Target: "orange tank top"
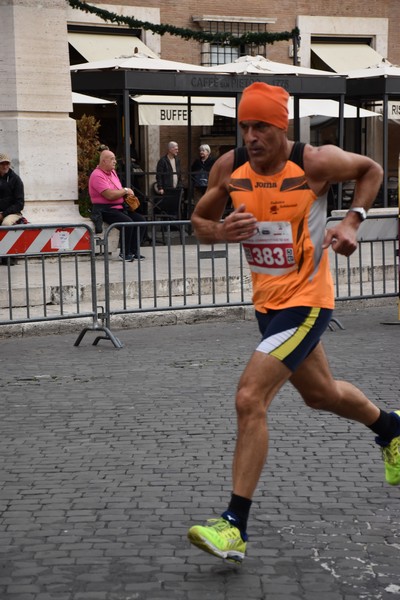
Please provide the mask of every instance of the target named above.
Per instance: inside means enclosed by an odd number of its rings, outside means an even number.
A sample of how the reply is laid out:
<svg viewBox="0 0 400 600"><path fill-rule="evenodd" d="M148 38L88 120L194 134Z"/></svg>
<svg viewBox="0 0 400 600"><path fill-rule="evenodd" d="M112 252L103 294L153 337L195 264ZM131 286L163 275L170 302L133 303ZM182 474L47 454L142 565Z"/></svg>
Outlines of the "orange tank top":
<svg viewBox="0 0 400 600"><path fill-rule="evenodd" d="M322 249L326 219L326 197L317 197L309 187L303 169L288 159L283 170L271 176L262 176L253 171L248 161L232 173L229 186L229 192L235 209L242 204L257 218L257 233L242 245L252 273L253 291L253 303L257 311L266 312L270 309L279 309L297 306L308 306L333 309L334 305L334 292L327 251Z"/></svg>

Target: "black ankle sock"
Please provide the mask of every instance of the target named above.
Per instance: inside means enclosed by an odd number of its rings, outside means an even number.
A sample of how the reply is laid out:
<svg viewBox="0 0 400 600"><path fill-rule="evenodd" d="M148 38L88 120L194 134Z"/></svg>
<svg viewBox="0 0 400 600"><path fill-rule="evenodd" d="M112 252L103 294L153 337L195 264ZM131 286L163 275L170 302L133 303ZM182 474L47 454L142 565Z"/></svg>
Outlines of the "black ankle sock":
<svg viewBox="0 0 400 600"><path fill-rule="evenodd" d="M232 493L230 502L227 511L222 515L231 522L233 521L227 517L232 516L235 521L235 526L239 529L242 534L246 534L247 524L249 514L252 500L242 497Z"/></svg>
<svg viewBox="0 0 400 600"><path fill-rule="evenodd" d="M392 413L388 413L380 409L380 415L376 421L371 425L369 427L373 432L377 434L382 441L389 442L400 433L400 422L399 417Z"/></svg>

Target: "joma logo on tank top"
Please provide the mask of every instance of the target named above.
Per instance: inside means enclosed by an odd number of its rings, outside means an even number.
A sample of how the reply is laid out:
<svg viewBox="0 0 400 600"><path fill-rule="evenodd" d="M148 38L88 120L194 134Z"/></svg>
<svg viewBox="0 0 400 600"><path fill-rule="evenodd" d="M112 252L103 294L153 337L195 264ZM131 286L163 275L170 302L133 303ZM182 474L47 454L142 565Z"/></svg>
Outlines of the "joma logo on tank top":
<svg viewBox="0 0 400 600"><path fill-rule="evenodd" d="M275 182L271 182L257 181L253 184L250 179L239 179L231 178L229 184L229 192L244 192L253 191L253 189L276 189L279 185ZM281 184L280 191L285 192L293 192L304 189L310 189L304 176L299 176L301 177L285 178Z"/></svg>
<svg viewBox="0 0 400 600"><path fill-rule="evenodd" d="M277 186L278 185L274 182L261 182L257 181L256 183L255 181L255 188L276 188Z"/></svg>

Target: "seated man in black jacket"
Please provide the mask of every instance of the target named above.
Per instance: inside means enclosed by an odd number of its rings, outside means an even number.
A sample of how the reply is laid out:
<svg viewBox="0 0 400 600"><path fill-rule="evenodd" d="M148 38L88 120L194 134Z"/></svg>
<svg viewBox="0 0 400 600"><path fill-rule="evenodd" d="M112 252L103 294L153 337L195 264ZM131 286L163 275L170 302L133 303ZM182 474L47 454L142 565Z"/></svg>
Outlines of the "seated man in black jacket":
<svg viewBox="0 0 400 600"><path fill-rule="evenodd" d="M12 226L18 222L21 218L24 205L24 186L20 177L10 168L11 162L9 157L5 153L0 153L0 225L7 226Z"/></svg>
<svg viewBox="0 0 400 600"><path fill-rule="evenodd" d="M24 205L24 186L20 177L10 168L11 162L7 154L0 152L0 226L14 226L22 217L22 212ZM0 259L0 264L8 264L12 265L16 263L16 259L4 257Z"/></svg>

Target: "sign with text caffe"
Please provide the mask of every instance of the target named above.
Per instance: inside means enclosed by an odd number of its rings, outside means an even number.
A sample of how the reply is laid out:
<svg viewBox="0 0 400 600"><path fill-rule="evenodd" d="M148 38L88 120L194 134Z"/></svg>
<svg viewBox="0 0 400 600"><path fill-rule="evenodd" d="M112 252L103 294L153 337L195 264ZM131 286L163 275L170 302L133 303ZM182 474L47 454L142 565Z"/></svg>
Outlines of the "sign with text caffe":
<svg viewBox="0 0 400 600"><path fill-rule="evenodd" d="M214 91L233 92L240 92L257 80L261 79L256 76L239 75L229 76L207 75L200 75L196 74L191 76L190 82L192 91L206 91L210 92ZM289 89L289 83L287 78L280 78L273 76L274 77L267 82L271 85L278 85L286 89Z"/></svg>

